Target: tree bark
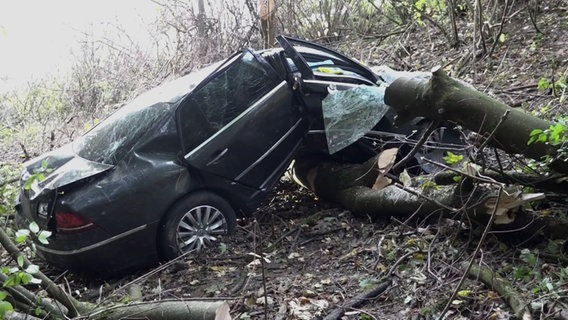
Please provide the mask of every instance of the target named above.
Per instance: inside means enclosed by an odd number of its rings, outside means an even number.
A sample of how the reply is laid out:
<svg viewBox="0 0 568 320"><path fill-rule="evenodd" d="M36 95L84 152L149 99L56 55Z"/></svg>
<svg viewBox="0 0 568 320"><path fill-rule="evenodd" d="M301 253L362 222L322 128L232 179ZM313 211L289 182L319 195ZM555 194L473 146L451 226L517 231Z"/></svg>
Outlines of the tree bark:
<svg viewBox="0 0 568 320"><path fill-rule="evenodd" d="M132 304L115 306L96 311L88 315L90 319L128 319L137 318L151 320L230 320L229 307L226 302L214 301L172 301L162 300L164 301L143 302Z"/></svg>
<svg viewBox="0 0 568 320"><path fill-rule="evenodd" d="M263 42L263 48L266 49L270 48L274 44L275 38L275 26L276 8L274 0L260 0L260 14L261 30Z"/></svg>
<svg viewBox="0 0 568 320"><path fill-rule="evenodd" d="M472 279L476 280L478 279L491 289L496 291L511 308L515 316L520 319L532 319L531 313L527 302L522 299L522 294L516 291L513 287L510 282L498 275L490 269L486 267L481 267L477 265L472 265L468 272L468 276Z"/></svg>
<svg viewBox="0 0 568 320"><path fill-rule="evenodd" d="M546 143L538 142L527 144L531 133L534 129L547 130L553 123L530 115L520 110L511 108L503 103L468 86L448 76L440 67L433 70L431 79L417 78L399 78L389 85L385 93L385 103L394 108L397 112L396 124L398 125L417 117L423 117L435 120L449 120L490 139L491 144L511 154L522 154L530 158L538 160L547 155L556 156L558 147ZM568 162L559 160L552 163L551 167L558 172L568 173Z"/></svg>

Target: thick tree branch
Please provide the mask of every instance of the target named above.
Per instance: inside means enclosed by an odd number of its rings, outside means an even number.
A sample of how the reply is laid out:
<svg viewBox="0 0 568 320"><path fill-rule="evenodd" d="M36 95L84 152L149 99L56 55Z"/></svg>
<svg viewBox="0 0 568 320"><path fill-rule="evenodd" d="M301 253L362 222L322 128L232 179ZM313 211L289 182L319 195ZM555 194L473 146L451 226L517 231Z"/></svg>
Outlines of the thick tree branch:
<svg viewBox="0 0 568 320"><path fill-rule="evenodd" d="M434 120L449 120L478 133L482 136L487 137L495 131L490 140L491 144L511 154L521 154L537 160L547 155L556 156L558 147L546 143L538 142L527 145L531 133L534 129L547 130L553 123L530 115L520 110L511 108L499 101L449 77L441 68L434 68L431 79L417 78L400 78L396 80L386 89L385 102L397 111L397 125L418 117L424 117ZM563 173L568 173L568 162L559 160L552 163L552 168ZM508 116L499 124L503 115L508 112Z"/></svg>

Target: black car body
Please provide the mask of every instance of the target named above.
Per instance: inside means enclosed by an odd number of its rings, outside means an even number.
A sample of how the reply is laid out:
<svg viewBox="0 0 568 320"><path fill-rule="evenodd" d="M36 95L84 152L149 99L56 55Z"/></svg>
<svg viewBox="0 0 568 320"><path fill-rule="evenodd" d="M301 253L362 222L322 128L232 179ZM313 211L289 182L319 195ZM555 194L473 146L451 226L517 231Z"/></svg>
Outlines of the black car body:
<svg viewBox="0 0 568 320"><path fill-rule="evenodd" d="M378 77L366 67L338 53L317 45L291 38L279 37L281 48L262 51L245 50L222 62L185 76L169 84L155 88L116 112L74 142L26 163L21 179L22 189L17 206L17 222L23 227L33 220L42 228L53 232L48 245L37 243L38 252L52 265L85 273L109 274L147 265L210 245L218 236L234 230L237 215L254 210L286 170L310 129L321 129L321 104L330 84L341 88L359 85L376 86ZM327 73L314 71L314 65L337 68L343 71ZM37 179L34 174L42 170L50 170L44 180ZM386 118L384 125L391 131L390 121Z"/></svg>

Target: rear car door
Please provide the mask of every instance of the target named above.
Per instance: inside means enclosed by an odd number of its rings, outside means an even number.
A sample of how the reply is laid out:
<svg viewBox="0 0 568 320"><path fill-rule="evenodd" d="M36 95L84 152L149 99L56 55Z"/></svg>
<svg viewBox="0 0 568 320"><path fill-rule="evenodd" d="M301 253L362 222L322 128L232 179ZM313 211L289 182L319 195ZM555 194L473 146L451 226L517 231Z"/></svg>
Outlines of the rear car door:
<svg viewBox="0 0 568 320"><path fill-rule="evenodd" d="M251 51L245 51L225 64L203 83L188 95L177 110L178 128L180 132L185 161L192 167L199 169L204 173L205 180L214 180L220 177L257 190L266 191L272 187L286 169L308 130L308 121L284 76L277 74L263 58Z"/></svg>

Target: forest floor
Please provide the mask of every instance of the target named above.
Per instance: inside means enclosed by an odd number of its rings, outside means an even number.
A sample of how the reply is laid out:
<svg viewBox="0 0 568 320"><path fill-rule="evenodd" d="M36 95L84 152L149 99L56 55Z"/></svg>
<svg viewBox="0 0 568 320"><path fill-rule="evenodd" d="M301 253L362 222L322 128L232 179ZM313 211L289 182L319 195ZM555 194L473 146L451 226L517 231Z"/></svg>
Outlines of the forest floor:
<svg viewBox="0 0 568 320"><path fill-rule="evenodd" d="M388 273L394 281L379 297L352 308L345 308L345 319L436 319L445 310L445 319L513 319L512 310L494 289L470 277L458 288L463 272L462 263L470 260L482 230L467 227L453 220L432 217L424 221L373 220L365 216L356 216L332 203L321 200L284 177L270 197L251 218L241 221L235 234L225 239L222 246L204 255L193 256L149 270L114 280L84 279L72 274L60 274L46 266L47 273L63 282L77 299L97 302L165 299L172 298L222 299L228 301L234 319L319 319L356 296L377 286ZM521 7L518 12L513 10L491 54L484 56L472 39L466 40L454 49L432 24L385 39L380 38L339 45L350 48L348 53L372 65L386 65L398 70L426 71L439 64L452 75L474 85L479 90L495 96L512 106L526 109L546 117L566 113L558 91L566 88L549 86L540 79L547 79L551 83L568 75L568 5L542 8L537 18L538 33ZM490 234L482 245L481 254L475 257L475 264L489 268L512 283L517 295L533 308L535 317L548 318L552 310L542 302L568 303L568 270L557 254L562 243L554 240L523 242L518 239L505 243L497 234ZM565 204L548 203L533 210L566 211ZM491 51L494 40L486 39L487 52Z"/></svg>

